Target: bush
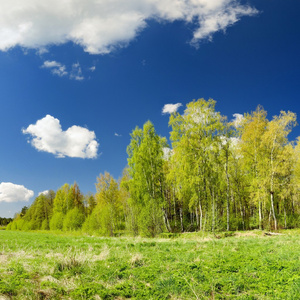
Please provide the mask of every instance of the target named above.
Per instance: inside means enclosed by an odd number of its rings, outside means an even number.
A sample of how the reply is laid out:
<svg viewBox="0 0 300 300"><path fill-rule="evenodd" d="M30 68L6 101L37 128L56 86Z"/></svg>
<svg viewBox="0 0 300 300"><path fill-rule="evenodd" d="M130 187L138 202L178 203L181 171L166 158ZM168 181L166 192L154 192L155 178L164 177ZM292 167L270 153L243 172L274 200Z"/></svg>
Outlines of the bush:
<svg viewBox="0 0 300 300"><path fill-rule="evenodd" d="M87 218L82 227L83 229L83 231L88 232L98 231L101 227L100 221L101 215L99 209L96 207L93 211L91 215Z"/></svg>
<svg viewBox="0 0 300 300"><path fill-rule="evenodd" d="M49 227L49 223L47 219L46 219L44 220L43 221L41 227L42 230L49 230L50 228Z"/></svg>
<svg viewBox="0 0 300 300"><path fill-rule="evenodd" d="M10 222L11 226L11 230L17 230L18 229L17 226L17 222L15 221L14 220L11 224Z"/></svg>
<svg viewBox="0 0 300 300"><path fill-rule="evenodd" d="M14 222L16 222L16 226L18 230L22 230L25 222L23 219L18 219Z"/></svg>
<svg viewBox="0 0 300 300"><path fill-rule="evenodd" d="M68 212L63 222L63 229L67 231L68 230L76 230L80 229L83 223L85 218L83 213L77 208L74 208Z"/></svg>
<svg viewBox="0 0 300 300"><path fill-rule="evenodd" d="M114 229L112 226L112 221L109 217L109 212L107 207L103 207L101 211L99 206L93 210L93 211L91 215L87 218L82 227L82 231L90 233L93 232L97 232L102 235L106 236L115 234L114 233Z"/></svg>
<svg viewBox="0 0 300 300"><path fill-rule="evenodd" d="M63 228L63 224L64 214L60 212L56 213L54 213L50 221L50 229L53 230L62 230Z"/></svg>
<svg viewBox="0 0 300 300"><path fill-rule="evenodd" d="M154 237L158 234L162 232L163 224L163 220L162 211L160 207L154 201L149 199L149 201L145 201L146 203L144 207L142 207L141 212L138 219L139 229L140 232L142 236L150 237Z"/></svg>

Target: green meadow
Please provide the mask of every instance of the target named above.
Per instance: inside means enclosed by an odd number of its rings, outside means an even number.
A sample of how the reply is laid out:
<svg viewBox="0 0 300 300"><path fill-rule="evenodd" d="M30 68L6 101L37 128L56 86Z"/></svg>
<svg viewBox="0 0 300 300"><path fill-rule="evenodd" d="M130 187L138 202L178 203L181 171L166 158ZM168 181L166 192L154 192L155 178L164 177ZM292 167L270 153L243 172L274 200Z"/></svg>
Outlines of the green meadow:
<svg viewBox="0 0 300 300"><path fill-rule="evenodd" d="M219 235L190 233L151 239L147 238L82 236L78 233L69 234L42 232L23 232L2 230L0 236L0 299L300 299L300 247L299 230L285 231L283 235L266 236L260 231L225 233Z"/></svg>

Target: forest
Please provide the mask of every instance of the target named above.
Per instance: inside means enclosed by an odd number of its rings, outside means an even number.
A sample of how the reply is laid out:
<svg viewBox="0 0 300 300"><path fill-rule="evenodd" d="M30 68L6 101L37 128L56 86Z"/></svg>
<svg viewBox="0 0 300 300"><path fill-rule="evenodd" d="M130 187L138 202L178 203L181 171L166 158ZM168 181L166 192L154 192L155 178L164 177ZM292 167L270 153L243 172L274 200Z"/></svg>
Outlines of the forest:
<svg viewBox="0 0 300 300"><path fill-rule="evenodd" d="M106 172L97 178L95 194L82 195L77 183L70 185L66 183L60 189L39 195L29 208L25 207L6 228L13 230L57 230L68 231L79 230L91 234L96 233L103 236L136 235L153 237L162 234L196 231L228 231L258 229L276 230L284 228L295 228L300 226L299 192L300 188L300 139L291 142L287 137L296 124L296 113L284 111L268 120L266 111L259 105L255 111L241 115L236 114L234 120L229 120L215 109L216 104L214 100L199 99L188 103L183 114L176 112L170 115L169 124L170 130L170 146L167 139L158 135L153 124L148 120L142 128L136 127L131 134L131 141L127 148L128 163L119 181Z"/></svg>
<svg viewBox="0 0 300 300"><path fill-rule="evenodd" d="M0 229L8 224L14 220L11 218L0 217Z"/></svg>

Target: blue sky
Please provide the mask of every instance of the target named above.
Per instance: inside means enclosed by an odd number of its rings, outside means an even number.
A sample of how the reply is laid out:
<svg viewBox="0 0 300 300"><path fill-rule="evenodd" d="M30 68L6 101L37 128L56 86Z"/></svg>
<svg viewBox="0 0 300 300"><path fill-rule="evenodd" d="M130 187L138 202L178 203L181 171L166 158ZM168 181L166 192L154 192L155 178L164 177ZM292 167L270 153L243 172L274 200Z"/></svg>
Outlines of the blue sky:
<svg viewBox="0 0 300 300"><path fill-rule="evenodd" d="M141 126L148 120L152 120L159 135L169 137L168 114L162 114L163 107L167 104L183 103L178 109L182 113L187 103L198 98L212 98L217 101L216 109L231 120L233 113L252 112L259 103L268 111L269 118L283 110L291 110L299 115L300 75L300 20L298 16L300 5L299 0L256 0L242 1L220 0L127 0L79 0L61 1L49 6L49 1L31 0L12 0L4 4L0 2L0 99L1 107L0 130L0 217L11 217L25 205L29 205L40 192L51 189L56 190L64 184L77 182L83 193L95 192L96 177L106 171L119 178L127 162L126 148L130 141L130 132L137 126ZM300 135L299 126L291 134L292 140Z"/></svg>

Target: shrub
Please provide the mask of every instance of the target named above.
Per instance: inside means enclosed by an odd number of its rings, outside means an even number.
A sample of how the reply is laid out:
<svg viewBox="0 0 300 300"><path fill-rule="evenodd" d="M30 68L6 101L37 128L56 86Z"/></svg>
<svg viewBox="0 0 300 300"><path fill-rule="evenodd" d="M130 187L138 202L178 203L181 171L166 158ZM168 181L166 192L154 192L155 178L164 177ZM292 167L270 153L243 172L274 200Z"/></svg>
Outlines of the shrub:
<svg viewBox="0 0 300 300"><path fill-rule="evenodd" d="M49 222L46 218L45 220L43 220L41 227L42 230L49 230L50 229L49 226Z"/></svg>
<svg viewBox="0 0 300 300"><path fill-rule="evenodd" d="M66 230L79 230L84 222L84 215L78 208L74 208L68 212L63 222L63 229Z"/></svg>
<svg viewBox="0 0 300 300"><path fill-rule="evenodd" d="M63 224L64 214L60 212L56 213L54 213L50 221L50 229L53 230L62 230L63 226Z"/></svg>

